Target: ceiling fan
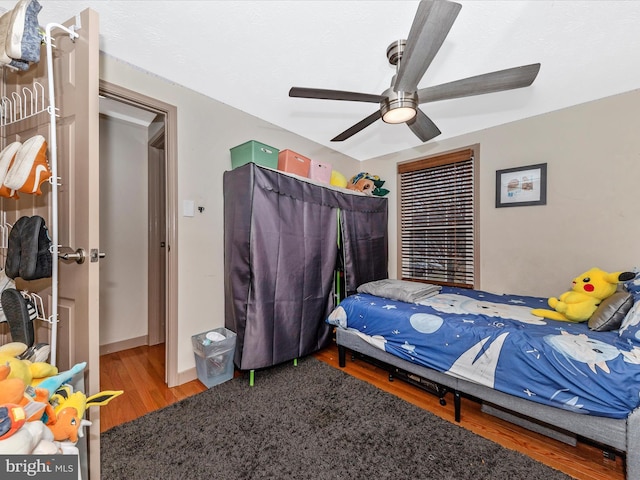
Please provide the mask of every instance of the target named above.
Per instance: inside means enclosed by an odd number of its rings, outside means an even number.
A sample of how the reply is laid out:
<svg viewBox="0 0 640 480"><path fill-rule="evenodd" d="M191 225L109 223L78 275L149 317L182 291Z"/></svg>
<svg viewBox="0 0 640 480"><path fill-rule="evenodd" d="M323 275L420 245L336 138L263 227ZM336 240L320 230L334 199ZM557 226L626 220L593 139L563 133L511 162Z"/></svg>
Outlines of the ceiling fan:
<svg viewBox="0 0 640 480"><path fill-rule="evenodd" d="M419 104L520 88L530 86L536 78L540 68L539 63L516 67L475 76L439 85L418 89L417 86L442 45L454 22L461 8L460 4L446 0L421 0L407 39L394 42L387 49L387 57L390 64L396 66L396 73L391 82L391 86L380 95L336 90L296 87L290 89L289 96L294 97L379 103L379 109L335 137L331 141L344 141L380 119L387 123L406 123L413 132L424 143L442 133L431 119L418 107Z"/></svg>

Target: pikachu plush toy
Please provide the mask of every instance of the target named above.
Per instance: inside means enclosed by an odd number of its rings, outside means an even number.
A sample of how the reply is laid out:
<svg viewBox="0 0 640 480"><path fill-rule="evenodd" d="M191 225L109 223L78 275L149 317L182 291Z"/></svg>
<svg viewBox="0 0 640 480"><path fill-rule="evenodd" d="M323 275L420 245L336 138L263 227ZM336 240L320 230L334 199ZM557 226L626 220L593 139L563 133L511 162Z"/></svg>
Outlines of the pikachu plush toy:
<svg viewBox="0 0 640 480"><path fill-rule="evenodd" d="M548 298L548 304L554 310L540 309L534 309L530 312L534 315L549 319L570 322L581 322L588 321L597 308L601 301L615 293L618 283L633 279L636 274L631 272L618 272L608 273L598 268L592 268L573 279L572 289L562 294L559 298L554 297Z"/></svg>

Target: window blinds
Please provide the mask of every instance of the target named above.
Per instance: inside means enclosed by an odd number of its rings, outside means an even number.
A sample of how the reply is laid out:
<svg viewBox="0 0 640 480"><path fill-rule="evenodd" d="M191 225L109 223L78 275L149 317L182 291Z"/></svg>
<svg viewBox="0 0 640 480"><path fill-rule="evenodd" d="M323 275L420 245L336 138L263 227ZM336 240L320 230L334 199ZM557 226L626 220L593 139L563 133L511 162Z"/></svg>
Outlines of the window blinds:
<svg viewBox="0 0 640 480"><path fill-rule="evenodd" d="M475 276L475 216L474 165L473 150L466 150L399 165L401 222L401 271L403 279L423 281L473 288Z"/></svg>

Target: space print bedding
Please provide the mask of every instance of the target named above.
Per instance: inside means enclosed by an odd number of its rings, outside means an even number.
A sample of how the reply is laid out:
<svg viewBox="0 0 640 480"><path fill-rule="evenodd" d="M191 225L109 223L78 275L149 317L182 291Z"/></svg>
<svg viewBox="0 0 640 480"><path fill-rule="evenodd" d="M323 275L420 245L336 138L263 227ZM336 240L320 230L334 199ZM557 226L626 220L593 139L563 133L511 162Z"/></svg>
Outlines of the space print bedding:
<svg viewBox="0 0 640 480"><path fill-rule="evenodd" d="M535 402L579 413L618 419L625 418L640 405L640 310L637 303L628 314L623 327L614 331L591 331L586 323L570 323L544 319L530 314L531 308L546 308L546 299L512 295L498 295L486 292L444 286L439 292L414 304L359 292L343 300L330 316L326 322L352 331L372 345L407 361L506 393Z"/></svg>

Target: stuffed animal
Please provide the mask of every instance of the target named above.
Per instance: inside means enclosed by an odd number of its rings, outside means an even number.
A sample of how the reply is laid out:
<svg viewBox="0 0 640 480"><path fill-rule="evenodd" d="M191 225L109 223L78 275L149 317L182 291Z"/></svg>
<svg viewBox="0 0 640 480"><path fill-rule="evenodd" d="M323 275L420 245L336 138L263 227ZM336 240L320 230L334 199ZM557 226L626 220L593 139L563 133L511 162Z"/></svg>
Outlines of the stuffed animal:
<svg viewBox="0 0 640 480"><path fill-rule="evenodd" d="M635 274L631 272L618 272L608 273L598 268L592 268L573 279L571 291L564 292L559 298L552 297L548 299L548 305L555 310L534 309L530 312L534 315L549 319L570 322L583 322L588 320L596 310L601 301L615 293L619 282L626 281L634 278Z"/></svg>
<svg viewBox="0 0 640 480"><path fill-rule="evenodd" d="M21 376L16 377L12 377L11 372L11 362L0 365L0 405L12 404L16 404L23 408L26 413L26 417L27 421L38 421L47 413L52 414L54 409L48 404L49 392L39 388L31 389L29 395L26 391L27 385Z"/></svg>
<svg viewBox="0 0 640 480"><path fill-rule="evenodd" d="M384 184L386 182L382 180L376 175L372 175L366 172L360 172L352 177L347 183L346 188L352 190L358 191L369 195L380 196L388 195L389 190L381 188Z"/></svg>
<svg viewBox="0 0 640 480"><path fill-rule="evenodd" d="M18 405L9 403L7 404L0 405L0 440L8 438L18 431L23 426L26 421L26 412Z"/></svg>
<svg viewBox="0 0 640 480"><path fill-rule="evenodd" d="M13 404L19 404L24 396L26 386L23 380L18 378L8 378L10 371L10 367L7 365L0 365L0 405Z"/></svg>
<svg viewBox="0 0 640 480"><path fill-rule="evenodd" d="M57 368L45 362L37 362L33 363L27 360L21 360L15 357L28 349L25 344L18 342L11 342L0 347L0 406L4 403L16 403L25 409L28 421L42 420L48 424L56 420L53 408L49 403L49 399L62 384L69 381L75 374L81 372L86 366L86 362L77 364L69 370L59 373ZM28 386L35 387L30 389L25 393Z"/></svg>
<svg viewBox="0 0 640 480"><path fill-rule="evenodd" d="M48 397L48 391L36 389L36 396L40 401L33 400L29 395L25 394L25 384L23 380L18 378L8 378L11 368L7 365L1 365L0 370L0 454L50 454L57 453L57 448L53 443L53 434L40 419L47 410L53 415L53 409L47 401ZM40 393L44 394L44 399L38 397Z"/></svg>
<svg viewBox="0 0 640 480"><path fill-rule="evenodd" d="M338 171L334 170L332 170L330 180L330 185L337 186L342 188L346 188L348 182L346 178L343 174Z"/></svg>
<svg viewBox="0 0 640 480"><path fill-rule="evenodd" d="M59 448L53 441L53 435L49 428L43 422L25 422L17 431L7 438L0 439L0 454L4 455L49 454L54 454L59 453Z"/></svg>
<svg viewBox="0 0 640 480"><path fill-rule="evenodd" d="M31 385L33 379L44 378L58 374L58 368L45 362L32 362L25 360L21 360L16 357L22 353L28 348L26 344L19 342L11 342L4 345L0 346L0 364L4 365L7 364L11 367L9 378L18 378L23 380L26 385Z"/></svg>
<svg viewBox="0 0 640 480"><path fill-rule="evenodd" d="M86 408L93 406L100 406L105 405L114 398L124 393L122 390L116 391L104 391L88 397L82 392L72 392L69 386L62 386L51 398L52 403L58 403L55 408L56 420L54 424L49 426L56 441L62 441L69 440L75 443L82 434L81 426L92 424L82 419L84 415Z"/></svg>
<svg viewBox="0 0 640 480"><path fill-rule="evenodd" d="M34 378L31 384L32 387L36 387L42 389L46 389L49 393L49 398L64 384L69 382L73 377L75 375L83 371L87 364L86 362L82 362L75 365L70 369L57 374L41 378Z"/></svg>

